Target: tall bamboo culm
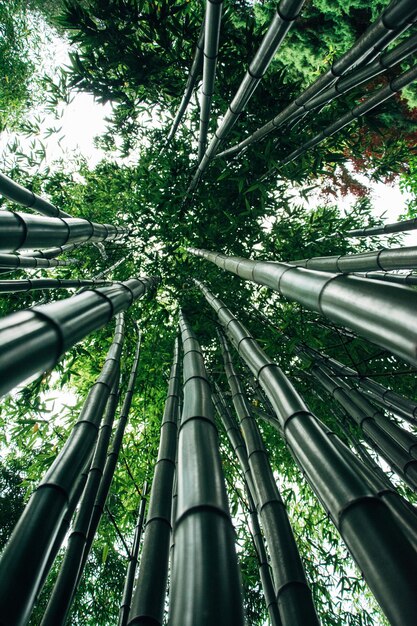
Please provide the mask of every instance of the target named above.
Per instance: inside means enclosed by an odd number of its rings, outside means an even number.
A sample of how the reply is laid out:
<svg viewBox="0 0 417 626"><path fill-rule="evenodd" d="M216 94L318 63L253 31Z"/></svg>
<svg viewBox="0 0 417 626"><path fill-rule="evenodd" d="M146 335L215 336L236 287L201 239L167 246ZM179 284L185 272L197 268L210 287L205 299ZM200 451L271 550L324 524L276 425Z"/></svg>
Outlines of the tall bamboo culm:
<svg viewBox="0 0 417 626"><path fill-rule="evenodd" d="M115 381L107 403L103 421L99 433L86 484L71 531L64 556L46 609L40 626L63 626L66 622L76 590L91 517L95 499L103 473L106 456L119 397L119 374Z"/></svg>
<svg viewBox="0 0 417 626"><path fill-rule="evenodd" d="M257 508L254 499L255 490L251 473L249 466L247 449L241 433L229 409L221 391L217 388L216 393L212 394L213 402L227 435L233 450L239 461L243 477L248 504L248 509L250 517L251 523L250 529L258 561L258 569L266 606L268 611L271 626L282 626L280 615L277 602L270 568L262 534L258 519Z"/></svg>
<svg viewBox="0 0 417 626"><path fill-rule="evenodd" d="M232 401L236 412L246 445L248 461L255 491L253 495L258 509L270 555L276 596L280 615L283 626L319 625L312 599L311 591L307 583L302 563L283 501L276 485L259 429L252 415L238 375L234 368L230 353L224 337L220 334L220 339L225 371L232 396Z"/></svg>
<svg viewBox="0 0 417 626"><path fill-rule="evenodd" d="M342 455L329 436L325 427L308 409L290 382L277 365L269 359L247 330L235 317L222 301L212 295L204 285L195 281L218 316L218 320L252 373L259 381L270 401L277 416L276 429L283 434L293 454L339 531L384 612L392 623L404 626L413 626L417 609L417 554L385 504L376 496L372 487L349 460L350 451Z"/></svg>
<svg viewBox="0 0 417 626"><path fill-rule="evenodd" d="M101 420L111 391L119 372L119 363L123 340L124 321L122 312L116 319L116 330L113 342L107 354L101 374L90 390L78 420L64 446L32 496L12 534L0 560L0 623L10 626L22 626L27 623L40 585L45 579L45 568L49 561L49 556L69 505L72 492L76 489L80 477L90 459L96 441Z"/></svg>
<svg viewBox="0 0 417 626"><path fill-rule="evenodd" d="M118 626L126 626L127 624L130 609L134 583L137 567L141 540L145 517L146 501L148 486L147 481L143 484L138 513L137 522L135 528L132 548L129 555L129 561L125 579L123 594L119 612Z"/></svg>
<svg viewBox="0 0 417 626"><path fill-rule="evenodd" d="M214 412L209 385L200 346L184 315L180 313L180 324L183 352L184 403L179 433L178 468L178 492L177 515L175 525L175 548L171 587L169 623L173 626L209 626L243 626L242 597L234 543L234 532L230 517L226 492L218 447L218 436L213 417Z"/></svg>
<svg viewBox="0 0 417 626"><path fill-rule="evenodd" d="M180 376L179 337L175 341L173 364L171 368L167 397L161 425L161 432L158 456L153 479L138 576L128 620L129 626L147 626L151 624L162 626L163 620L168 571L170 541L171 535L171 511L173 484L177 443L177 423L180 386Z"/></svg>

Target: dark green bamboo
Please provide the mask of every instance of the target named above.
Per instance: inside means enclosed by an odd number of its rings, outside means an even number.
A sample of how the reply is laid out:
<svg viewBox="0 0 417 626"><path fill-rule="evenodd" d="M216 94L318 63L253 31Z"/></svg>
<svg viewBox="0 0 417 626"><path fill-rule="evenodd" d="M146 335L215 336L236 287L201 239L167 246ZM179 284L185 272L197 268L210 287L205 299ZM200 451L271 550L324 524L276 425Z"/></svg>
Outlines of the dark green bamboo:
<svg viewBox="0 0 417 626"><path fill-rule="evenodd" d="M57 217L70 218L71 216L58 208L53 204L15 182L4 174L0 174L0 194L7 198L13 202L25 207L30 208L46 216L53 217Z"/></svg>
<svg viewBox="0 0 417 626"><path fill-rule="evenodd" d="M374 402L415 426L417 423L417 403L378 383L377 382L359 374L356 371L323 353L314 351L304 344L301 351L308 355L310 359L318 359L322 362L337 376L341 375L346 377L365 392Z"/></svg>
<svg viewBox="0 0 417 626"><path fill-rule="evenodd" d="M289 121L293 122L304 114L306 104L355 67L371 62L379 52L385 48L415 21L417 17L417 11L414 0L393 0L374 23L362 34L349 50L333 62L329 70L320 76L296 99L271 120L244 140L218 155L219 157L233 154L262 139L268 134Z"/></svg>
<svg viewBox="0 0 417 626"><path fill-rule="evenodd" d="M175 341L173 364L171 370L166 403L161 425L161 434L158 455L153 480L138 577L128 621L129 626L146 626L150 624L162 626L167 583L171 529L171 511L173 484L177 443L177 424L180 382L179 337Z"/></svg>
<svg viewBox="0 0 417 626"><path fill-rule="evenodd" d="M138 558L142 534L145 516L147 489L147 482L145 481L142 488L142 493L139 506L137 521L135 528L134 537L131 551L129 557L129 562L126 575L123 594L119 612L118 626L126 626L128 621L134 583L138 562Z"/></svg>
<svg viewBox="0 0 417 626"><path fill-rule="evenodd" d="M13 252L20 249L31 250L52 246L57 247L72 243L80 243L86 241L110 241L127 234L127 230L121 227L108 224L98 224L85 219L50 217L41 217L17 212L5 211L0 211L0 251Z"/></svg>
<svg viewBox="0 0 417 626"><path fill-rule="evenodd" d="M225 371L232 395L232 400L246 444L249 466L255 489L254 496L264 531L269 551L279 612L283 626L314 625L318 623L310 589L307 583L304 570L285 507L276 484L259 429L251 414L250 408L232 361L230 352L224 338L220 336Z"/></svg>
<svg viewBox="0 0 417 626"><path fill-rule="evenodd" d="M314 257L307 259L295 260L288 262L292 265L309 269L322 271L346 273L376 271L385 271L407 269L417 269L417 246L405 247L389 249L382 248L376 251L345 255L339 255L320 257Z"/></svg>
<svg viewBox="0 0 417 626"><path fill-rule="evenodd" d="M402 273L397 273L381 272L376 271L372 272L360 273L353 272L353 275L370 279L393 283L398 284L405 286L417 286L417 276L414 272Z"/></svg>
<svg viewBox="0 0 417 626"><path fill-rule="evenodd" d="M322 423L310 412L290 382L277 365L269 359L247 330L235 317L222 301L212 295L206 287L196 281L208 302L217 314L220 323L253 374L259 381L270 401L277 416L277 430L282 431L292 453L337 527L375 596L391 623L406 626L414 626L417 609L417 554L383 501L375 495L372 487L349 461L349 456L341 455Z"/></svg>
<svg viewBox="0 0 417 626"><path fill-rule="evenodd" d="M175 542L174 563L171 583L170 624L174 626L218 626L243 625L242 597L234 543L234 531L230 517L226 492L218 447L218 436L213 417L213 407L210 388L199 343L184 316L180 313L180 326L184 356L183 361L184 403L179 434L178 469L178 493L177 516L175 524Z"/></svg>
<svg viewBox="0 0 417 626"><path fill-rule="evenodd" d="M270 25L233 99L219 125L208 147L200 161L196 172L186 194L193 192L199 180L238 119L240 115L246 107L288 31L298 16L305 0L281 0Z"/></svg>
<svg viewBox="0 0 417 626"><path fill-rule="evenodd" d="M359 277L305 269L278 262L253 261L239 257L230 257L201 249L189 248L190 253L204 258L244 279L269 287L282 295L300 303L308 309L319 312L337 324L351 329L359 335L391 351L413 365L417 365L417 326L415 320L415 312L417 308L417 291L396 285L385 284Z"/></svg>
<svg viewBox="0 0 417 626"><path fill-rule="evenodd" d="M103 421L99 433L85 488L79 506L68 540L66 551L46 609L40 626L61 626L65 624L75 594L90 521L93 507L102 476L119 396L119 375L117 375L108 399Z"/></svg>
<svg viewBox="0 0 417 626"><path fill-rule="evenodd" d="M46 278L44 279L8 280L0 281L0 293L6 293L27 292L37 290L68 289L84 287L91 287L110 286L114 283L110 281L102 280L78 279L72 279L68 280L64 279L54 279Z"/></svg>
<svg viewBox="0 0 417 626"><path fill-rule="evenodd" d="M64 260L40 258L35 256L7 253L0 253L0 267L3 268L19 269L24 268L47 268L61 266L70 266L79 264L79 261L75 259L70 259Z"/></svg>
<svg viewBox="0 0 417 626"><path fill-rule="evenodd" d="M95 500L90 522L78 579L82 577L85 565L101 518L104 511L106 501L111 485L118 459L133 397L139 362L140 348L140 338L139 336L137 344L134 358L129 377L128 384L119 419L110 450L107 455L105 466L97 495Z"/></svg>
<svg viewBox="0 0 417 626"><path fill-rule="evenodd" d="M71 502L71 495L77 488L79 479L92 453L97 437L99 427L108 398L119 372L119 362L123 339L123 313L119 313L116 322L116 329L113 342L107 354L101 374L90 390L78 420L64 446L32 496L12 534L0 560L0 623L6 626L22 626L27 623L39 588L45 578L45 568L49 561L49 555L53 548L65 514Z"/></svg>
<svg viewBox="0 0 417 626"><path fill-rule="evenodd" d="M395 472L401 476L413 490L417 491L417 454L416 450L417 440L411 433L402 430L387 420L364 398L356 390L344 387L342 381L336 381L320 366L313 366L310 371L323 386L343 407L367 437L373 447L380 453Z"/></svg>
<svg viewBox="0 0 417 626"><path fill-rule="evenodd" d="M203 70L203 81L200 100L200 121L198 151L198 163L203 157L206 146L212 99L214 92L216 70L219 42L223 0L206 0L206 11L204 23L205 31L204 35Z"/></svg>
<svg viewBox="0 0 417 626"><path fill-rule="evenodd" d="M133 279L107 287L99 288L56 302L34 307L29 310L11 314L0 320L0 395L5 393L34 374L53 368L63 353L91 332L103 326L117 313L128 308L136 299L157 284L157 279L153 278ZM29 353L31 358L26 358Z"/></svg>
<svg viewBox="0 0 417 626"><path fill-rule="evenodd" d="M406 86L417 80L417 66L415 66L392 79L388 84L374 92L364 101L354 107L323 130L291 153L280 162L280 166L287 164L291 162L312 148L317 146L329 137L330 137L352 122L366 114L398 93ZM269 170L268 174L274 170Z"/></svg>
<svg viewBox="0 0 417 626"><path fill-rule="evenodd" d="M256 492L254 487L251 473L248 461L248 455L245 443L238 427L229 410L219 389L212 396L214 405L221 420L234 452L238 459L244 479L245 489L248 502L248 509L251 522L250 529L257 557L259 574L271 626L282 626L282 622L280 616L270 569L263 538L259 524L256 505L254 499Z"/></svg>
<svg viewBox="0 0 417 626"><path fill-rule="evenodd" d="M417 229L417 218L406 220L404 220L392 223L385 224L378 226L368 226L349 230L344 233L337 232L333 235L341 238L346 237L365 237L405 232L415 230ZM416 48L417 46L417 35L415 35L411 38L416 41Z"/></svg>
<svg viewBox="0 0 417 626"><path fill-rule="evenodd" d="M204 34L205 30L203 21L200 31L193 61L188 77L184 93L179 107L167 138L167 144L171 141L177 131L192 95L192 93L198 77L201 72L203 63L204 41Z"/></svg>

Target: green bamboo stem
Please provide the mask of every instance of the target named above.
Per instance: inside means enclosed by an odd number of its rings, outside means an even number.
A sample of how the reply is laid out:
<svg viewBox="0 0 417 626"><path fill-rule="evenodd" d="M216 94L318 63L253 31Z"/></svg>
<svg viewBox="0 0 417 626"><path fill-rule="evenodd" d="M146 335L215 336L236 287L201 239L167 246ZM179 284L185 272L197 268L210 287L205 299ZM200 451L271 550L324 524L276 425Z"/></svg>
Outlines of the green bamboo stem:
<svg viewBox="0 0 417 626"><path fill-rule="evenodd" d="M3 268L19 269L30 268L45 268L70 266L79 264L79 261L75 259L60 260L56 259L49 259L26 255L7 253L0 253L0 267Z"/></svg>
<svg viewBox="0 0 417 626"><path fill-rule="evenodd" d="M282 432L290 449L326 510L334 521L347 546L361 569L367 582L391 623L407 626L413 626L417 609L417 577L409 575L411 570L417 574L417 561L415 551L385 504L375 495L371 486L338 449L328 435L324 426L308 409L290 382L277 365L269 359L247 330L218 297L214 297L204 285L195 281L218 316L219 321L242 358L260 383L273 406L277 419L277 430Z"/></svg>
<svg viewBox="0 0 417 626"><path fill-rule="evenodd" d="M135 354L130 373L127 388L119 418L110 450L107 455L102 478L100 484L96 497L89 525L88 532L78 577L78 583L82 576L96 533L101 518L104 511L106 502L113 478L119 455L133 397L135 384L139 365L140 347L141 341L139 336L136 347Z"/></svg>
<svg viewBox="0 0 417 626"><path fill-rule="evenodd" d="M140 501L132 548L129 557L129 562L126 574L122 600L119 611L118 626L126 626L128 621L129 613L130 609L136 571L138 563L138 558L145 516L147 490L148 486L146 480L143 486Z"/></svg>
<svg viewBox="0 0 417 626"><path fill-rule="evenodd" d="M329 70L322 74L296 99L286 107L271 120L242 141L221 153L218 157L231 155L262 139L267 135L289 121L293 122L303 116L306 104L355 67L364 65L372 61L379 52L385 48L416 20L417 11L413 0L393 0L378 18L358 39L349 50L333 62Z"/></svg>
<svg viewBox="0 0 417 626"><path fill-rule="evenodd" d="M46 200L15 182L4 174L0 174L0 194L13 202L25 207L30 208L37 212L50 217L57 217L70 218L71 216L58 208L50 202Z"/></svg>
<svg viewBox="0 0 417 626"><path fill-rule="evenodd" d="M180 383L179 337L175 340L173 364L171 368L167 397L161 425L161 434L157 461L155 467L138 577L128 621L129 626L147 626L151 624L162 626L167 582L171 531L171 513L173 484L177 443L177 424Z"/></svg>
<svg viewBox="0 0 417 626"><path fill-rule="evenodd" d="M282 626L282 622L280 616L266 551L257 513L257 507L254 499L256 492L253 482L252 475L249 467L248 456L245 443L241 433L233 417L232 416L221 392L216 386L217 392L212 394L213 403L221 420L233 450L239 461L244 480L245 489L248 502L248 508L251 522L250 529L257 557L259 574L271 626Z"/></svg>
<svg viewBox="0 0 417 626"><path fill-rule="evenodd" d="M0 623L7 625L22 626L27 623L39 588L45 578L45 568L50 562L49 556L61 527L64 515L70 505L72 493L77 490L78 480L91 456L96 441L101 420L111 391L119 372L119 363L123 340L123 330L124 326L123 313L117 316L114 339L106 357L101 374L90 390L78 420L64 446L32 496L12 534L0 560Z"/></svg>
<svg viewBox="0 0 417 626"><path fill-rule="evenodd" d="M242 598L234 542L234 532L230 517L219 452L217 431L214 422L210 388L199 344L185 317L180 313L180 326L183 349L184 402L179 435L178 466L178 493L177 516L175 524L175 547L172 579L169 623L173 626L209 626L215 624L219 626L243 625Z"/></svg>
<svg viewBox="0 0 417 626"><path fill-rule="evenodd" d="M309 625L319 624L312 600L311 591L307 583L304 570L285 507L276 484L259 429L251 414L251 410L236 372L224 337L220 334L220 339L225 371L232 395L232 400L246 444L248 462L255 489L254 496L268 545L279 612L283 626Z"/></svg>
<svg viewBox="0 0 417 626"><path fill-rule="evenodd" d="M50 217L42 217L11 211L0 211L0 251L13 252L23 249L28 250L52 246L58 247L71 243L92 242L116 239L127 234L127 230L121 227L108 224L98 224L85 219Z"/></svg>
<svg viewBox="0 0 417 626"><path fill-rule="evenodd" d="M389 249L380 249L375 251L346 255L338 255L322 257L314 257L307 259L289 261L289 264L308 269L331 272L349 273L356 272L386 271L408 269L417 269L417 246L405 247Z"/></svg>
<svg viewBox="0 0 417 626"><path fill-rule="evenodd" d="M23 311L6 316L0 320L0 395L5 393L34 374L53 368L61 356L70 348L94 330L102 327L117 313L126 309L138 298L157 284L157 278L132 279L116 285L96 289L60 301L34 307L29 310ZM31 359L26 358L29 352Z"/></svg>
<svg viewBox="0 0 417 626"><path fill-rule="evenodd" d="M80 568L95 499L101 480L114 419L119 397L119 374L115 380L113 387L108 399L102 425L101 425L91 465L89 471L86 484L68 540L66 551L46 609L40 626L63 626L66 622L76 591Z"/></svg>
<svg viewBox="0 0 417 626"><path fill-rule="evenodd" d="M318 312L337 324L351 329L356 333L392 352L412 364L417 366L417 327L415 321L415 312L417 308L417 294L415 290L348 275L338 274L305 269L278 262L253 261L239 257L230 257L201 249L189 248L189 253L205 258L223 269L236 274L242 278L266 286L314 311Z"/></svg>
<svg viewBox="0 0 417 626"><path fill-rule="evenodd" d="M36 290L70 289L84 287L91 287L110 286L114 283L110 281L102 280L78 279L51 279L48 278L44 279L7 280L0 281L0 293L7 293L28 292Z"/></svg>
<svg viewBox="0 0 417 626"><path fill-rule="evenodd" d="M395 274L397 273L381 272L376 271L372 272L360 273L353 272L353 275L365 278L398 284L406 286L417 286L417 276L414 272L402 273Z"/></svg>

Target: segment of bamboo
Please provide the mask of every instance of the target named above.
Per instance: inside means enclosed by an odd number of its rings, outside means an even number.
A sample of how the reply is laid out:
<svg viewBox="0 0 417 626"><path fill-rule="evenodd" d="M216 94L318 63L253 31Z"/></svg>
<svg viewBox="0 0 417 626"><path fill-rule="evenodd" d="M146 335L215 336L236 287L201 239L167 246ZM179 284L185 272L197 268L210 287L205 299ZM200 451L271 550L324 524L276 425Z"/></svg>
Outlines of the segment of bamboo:
<svg viewBox="0 0 417 626"><path fill-rule="evenodd" d="M385 102L417 79L417 66L415 66L391 80L387 85L372 93L370 97L354 107L320 132L280 161L280 166L287 164L300 156L312 148L317 146L326 139L354 121L372 110L377 106ZM271 170L265 175L267 176L273 170Z"/></svg>
<svg viewBox="0 0 417 626"><path fill-rule="evenodd" d="M300 12L305 0L281 0L278 6L273 19L236 93L207 148L199 163L197 170L187 191L187 195L195 189L199 180L220 147L233 127L255 91L285 36Z"/></svg>
<svg viewBox="0 0 417 626"><path fill-rule="evenodd" d="M3 174L0 174L0 194L7 198L13 202L25 207L30 208L46 216L52 217L71 218L71 215L61 210L51 203L30 191Z"/></svg>
<svg viewBox="0 0 417 626"><path fill-rule="evenodd" d="M90 389L78 420L64 446L32 496L17 524L2 555L0 563L0 623L7 625L22 626L27 623L40 586L46 577L45 567L50 563L49 555L54 546L56 537L60 530L62 521L70 503L73 491L77 489L78 480L90 459L97 437L99 426L111 391L119 374L119 363L123 343L124 325L123 313L119 313L116 322L116 329L113 342L108 352L100 376Z"/></svg>
<svg viewBox="0 0 417 626"><path fill-rule="evenodd" d="M216 385L216 393L212 394L213 403L221 420L233 450L239 461L244 480L245 489L248 502L248 508L251 524L249 527L252 537L257 557L259 574L271 626L282 626L273 584L270 568L262 534L258 519L257 508L254 500L255 490L248 461L248 455L242 435L233 417L230 412L223 395Z"/></svg>
<svg viewBox="0 0 417 626"><path fill-rule="evenodd" d="M188 77L184 93L180 104L167 138L167 144L171 141L177 130L191 98L194 87L198 77L201 72L203 62L204 42L204 37L205 29L203 20L200 31L193 61Z"/></svg>
<svg viewBox="0 0 417 626"><path fill-rule="evenodd" d="M64 626L77 589L77 584L90 521L94 503L102 476L116 410L119 398L119 373L115 380L107 402L102 424L100 428L97 441L87 479L86 484L68 540L67 547L50 597L40 626ZM123 328L118 329L123 338Z"/></svg>
<svg viewBox="0 0 417 626"><path fill-rule="evenodd" d="M385 48L393 41L417 19L417 11L414 0L393 0L374 23L364 32L347 52L333 62L329 70L320 76L296 99L271 120L244 140L221 153L218 157L230 155L239 151L262 138L288 121L293 121L302 116L305 111L304 105L330 86L349 71L359 65L363 65L372 61L379 52Z"/></svg>
<svg viewBox="0 0 417 626"><path fill-rule="evenodd" d="M231 312L222 301L212 295L204 285L195 281L216 313L219 321L246 364L259 381L270 401L278 418L277 423L298 463L303 470L319 499L324 504L384 612L392 623L404 626L414 626L417 607L417 556L411 544L395 521L389 509L374 492L373 488L349 461L349 456L342 455L328 435L324 426L308 409L290 382L276 364L272 362L246 329ZM409 571L415 572L411 577Z"/></svg>
<svg viewBox="0 0 417 626"><path fill-rule="evenodd" d="M417 246L405 247L389 249L382 248L376 251L345 255L339 255L320 257L314 257L307 259L289 261L290 265L321 271L347 273L375 271L385 271L407 269L417 269Z"/></svg>
<svg viewBox="0 0 417 626"><path fill-rule="evenodd" d="M315 359L319 358L334 374L346 376L368 394L372 400L381 406L414 425L417 425L417 403L403 396L392 390L385 387L379 383L364 376L360 376L356 371L323 353L319 353L310 349L307 345L303 345L302 352L306 353L310 358Z"/></svg>
<svg viewBox="0 0 417 626"><path fill-rule="evenodd" d="M53 246L58 247L70 243L78 243L86 241L96 241L113 240L129 232L124 228L108 224L98 224L85 219L41 217L12 211L0 211L0 251L13 252L22 249L34 249Z"/></svg>
<svg viewBox="0 0 417 626"><path fill-rule="evenodd" d="M380 226L370 226L348 230L344 235L350 237L364 237L394 233L405 232L417 229L417 217L412 219L385 224ZM417 34L412 38L417 40ZM340 232L338 235L343 236Z"/></svg>
<svg viewBox="0 0 417 626"><path fill-rule="evenodd" d="M41 258L37 256L17 254L0 253L0 267L3 268L19 269L28 268L47 268L61 266L70 266L79 264L79 261L75 259L60 260L52 258L51 259L45 258Z"/></svg>
<svg viewBox="0 0 417 626"><path fill-rule="evenodd" d="M180 380L179 337L175 341L173 363L170 374L167 397L161 425L161 432L158 456L155 468L138 576L128 620L129 626L146 626L150 623L161 626L163 621L168 571L169 555L171 532L171 508L177 444L177 423L180 386Z"/></svg>
<svg viewBox="0 0 417 626"><path fill-rule="evenodd" d="M368 272L362 273L352 272L353 275L365 278L398 284L406 286L417 286L417 276L414 272L409 272L405 274L401 273L395 274L397 273L381 272L375 271L373 272Z"/></svg>
<svg viewBox="0 0 417 626"><path fill-rule="evenodd" d="M110 450L107 455L102 477L95 501L89 525L88 532L81 564L78 576L78 581L81 579L88 556L101 518L104 510L106 501L111 485L118 459L133 397L139 362L141 339L139 335L137 343L135 353L129 376L127 388L122 407Z"/></svg>
<svg viewBox="0 0 417 626"><path fill-rule="evenodd" d="M222 8L223 0L206 0L206 12L204 26L205 30L204 41L203 81L200 100L200 121L198 151L198 162L200 162L204 155L207 139L212 97L214 93L214 89L221 23Z"/></svg>
<svg viewBox="0 0 417 626"><path fill-rule="evenodd" d="M0 281L0 293L6 293L27 292L35 290L48 289L46 290L57 289L68 289L84 287L91 287L110 286L114 283L110 281L102 280L78 279L52 279L46 278L44 279L8 280Z"/></svg>
<svg viewBox="0 0 417 626"><path fill-rule="evenodd" d="M175 551L171 587L170 626L210 626L214 624L218 626L243 625L242 598L234 542L234 532L230 516L219 452L217 431L214 422L210 388L199 344L185 317L181 313L180 322L183 350L184 403L179 434L177 518L175 524Z"/></svg>
<svg viewBox="0 0 417 626"><path fill-rule="evenodd" d="M126 626L128 621L134 583L138 561L139 552L145 516L147 488L147 482L145 481L142 488L142 493L140 501L136 526L135 527L133 543L131 552L129 556L129 562L126 575L122 599L119 612L118 622L118 626Z"/></svg>
<svg viewBox="0 0 417 626"><path fill-rule="evenodd" d="M201 249L189 248L190 253L207 259L221 268L236 274L242 278L268 287L314 311L317 311L337 324L351 329L359 335L391 351L412 364L417 365L417 327L415 313L417 305L417 294L415 290L349 275L335 274L301 268L283 263L256 261L239 257L230 257Z"/></svg>
<svg viewBox="0 0 417 626"><path fill-rule="evenodd" d="M107 287L98 288L60 301L34 307L32 309L11 314L0 320L0 395L5 393L34 374L53 368L63 353L91 332L104 326L115 314L128 308L135 300L157 284L157 278L133 279ZM26 358L29 352L32 358Z"/></svg>
<svg viewBox="0 0 417 626"><path fill-rule="evenodd" d="M283 626L313 625L318 623L310 589L306 580L304 570L285 507L276 484L259 429L253 417L238 376L234 368L230 353L224 337L220 334L220 339L225 371L232 395L232 400L246 445L249 466L255 489L254 498L258 508L269 551L279 612Z"/></svg>

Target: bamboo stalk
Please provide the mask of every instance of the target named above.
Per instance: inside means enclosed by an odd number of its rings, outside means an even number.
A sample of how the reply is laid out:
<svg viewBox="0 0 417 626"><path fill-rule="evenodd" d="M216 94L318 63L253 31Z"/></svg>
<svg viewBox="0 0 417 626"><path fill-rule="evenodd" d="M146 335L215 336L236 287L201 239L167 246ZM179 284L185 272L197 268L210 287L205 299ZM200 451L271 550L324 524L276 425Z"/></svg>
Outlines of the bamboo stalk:
<svg viewBox="0 0 417 626"><path fill-rule="evenodd" d="M3 281L0 280L0 293L6 293L27 292L35 290L68 289L84 287L91 287L110 286L114 283L110 281L102 280L78 279L72 279L68 280L64 279L53 279L48 278L44 279L7 280Z"/></svg>
<svg viewBox="0 0 417 626"><path fill-rule="evenodd" d="M305 353L312 359L319 358L335 375L344 375L349 377L364 391L371 397L372 401L401 417L415 426L417 423L417 403L403 396L392 390L385 387L379 383L359 374L349 367L332 358L325 354L313 351L307 346L303 345L302 350Z"/></svg>
<svg viewBox="0 0 417 626"><path fill-rule="evenodd" d="M218 157L228 156L239 151L253 143L261 140L268 134L290 120L293 122L304 114L306 104L352 69L359 65L363 65L372 61L379 52L385 48L393 41L416 20L417 12L414 0L393 0L378 18L358 39L349 50L333 62L329 70L319 76L302 94L286 107L271 120L244 140L221 153Z"/></svg>
<svg viewBox="0 0 417 626"><path fill-rule="evenodd" d="M82 558L87 538L87 534L95 499L102 476L112 429L115 414L119 398L119 373L115 380L107 402L102 424L100 428L96 445L86 484L72 528L63 560L40 626L61 626L65 624L76 592ZM124 331L119 331L122 337Z"/></svg>
<svg viewBox="0 0 417 626"><path fill-rule="evenodd" d="M113 478L119 455L133 397L135 384L137 376L139 361L141 340L139 335L136 347L135 354L130 372L127 388L122 407L110 450L107 455L102 478L100 484L96 497L89 525L88 532L77 582L81 579L95 535L103 513Z"/></svg>
<svg viewBox="0 0 417 626"><path fill-rule="evenodd" d="M40 585L45 579L45 566L50 564L49 556L71 500L71 495L77 488L77 482L91 456L97 437L99 426L111 391L119 372L120 355L123 343L124 324L123 313L118 313L114 338L105 360L100 376L90 389L78 420L64 446L36 489L18 522L4 551L0 563L0 623L21 626L27 623Z"/></svg>
<svg viewBox="0 0 417 626"><path fill-rule="evenodd" d="M25 207L30 208L44 215L51 217L71 218L71 215L61 210L54 205L53 204L15 182L4 174L0 174L0 194L7 198L13 202Z"/></svg>
<svg viewBox="0 0 417 626"><path fill-rule="evenodd" d="M17 254L0 253L0 267L3 268L19 269L28 268L44 268L70 266L79 264L79 261L75 259L70 259L64 260L41 258L33 256Z"/></svg>
<svg viewBox="0 0 417 626"><path fill-rule="evenodd" d="M337 448L327 434L324 426L308 409L290 382L280 369L266 354L254 340L247 329L242 325L221 300L213 296L203 284L195 281L218 316L218 320L240 355L261 385L272 404L277 417L277 429L282 431L292 453L303 470L314 490L330 515L374 594L391 623L406 626L413 626L417 609L417 579L410 571L417 573L416 553L384 502L374 494L372 487Z"/></svg>
<svg viewBox="0 0 417 626"><path fill-rule="evenodd" d="M407 274L399 274L384 272L373 271L373 272L360 273L352 272L353 275L365 278L398 284L406 286L417 286L417 275L412 272L408 272Z"/></svg>
<svg viewBox="0 0 417 626"><path fill-rule="evenodd" d="M417 246L388 249L384 248L375 251L344 255L337 255L290 261L289 263L296 266L321 271L346 273L376 271L385 271L407 269L417 269Z"/></svg>
<svg viewBox="0 0 417 626"><path fill-rule="evenodd" d="M53 246L59 247L69 243L80 243L86 241L97 241L112 240L127 234L127 230L121 227L108 224L98 224L85 219L45 217L41 217L12 211L0 211L0 251L13 252L22 249L34 249Z"/></svg>
<svg viewBox="0 0 417 626"><path fill-rule="evenodd" d="M232 129L251 98L288 31L298 16L305 0L281 0L270 25L234 97L218 127L207 149L201 159L188 190L187 195L195 189L199 180L229 133Z"/></svg>
<svg viewBox="0 0 417 626"><path fill-rule="evenodd" d="M198 151L198 162L200 162L204 155L207 139L212 97L214 93L214 89L221 23L221 19L223 0L206 0L205 30L204 37L203 81L200 100L200 121Z"/></svg>
<svg viewBox="0 0 417 626"><path fill-rule="evenodd" d="M199 344L183 313L180 313L180 323L183 351L184 402L179 434L178 467L178 492L177 515L175 526L175 543L174 564L171 585L171 598L169 623L173 626L211 626L215 624L219 626L243 625L242 598L234 542L234 532L230 517L219 452L217 431L214 422L210 388Z"/></svg>
<svg viewBox="0 0 417 626"><path fill-rule="evenodd" d="M417 365L417 328L415 314L417 306L417 294L414 290L395 285L379 283L375 281L348 275L329 273L301 268L282 263L255 261L238 257L228 257L224 255L194 248L188 248L189 253L205 258L218 266L243 278L266 286L312 310L320 313L337 324L347 327L370 341L391 351L413 365Z"/></svg>
<svg viewBox="0 0 417 626"><path fill-rule="evenodd" d="M201 72L203 62L204 44L204 37L205 29L203 20L200 31L197 43L194 57L192 65L190 69L184 93L179 107L167 138L167 144L172 140L177 130L185 112L192 95L193 90L197 80L198 76Z"/></svg>
<svg viewBox="0 0 417 626"><path fill-rule="evenodd" d="M34 374L53 368L59 359L67 350L94 330L101 328L117 313L126 309L138 298L157 284L157 278L132 279L109 287L98 288L60 301L38 306L6 316L0 320L0 395L5 393Z"/></svg>
<svg viewBox="0 0 417 626"><path fill-rule="evenodd" d="M129 558L129 562L126 575L121 605L120 606L118 622L118 626L126 626L128 619L131 603L133 589L135 576L138 563L138 558L145 516L147 488L148 486L146 480L143 486L139 507L137 521L135 528L133 543L131 552Z"/></svg>
<svg viewBox="0 0 417 626"><path fill-rule="evenodd" d="M417 229L417 218L411 218L413 219L399 221L391 223L375 226L367 226L349 230L342 232L337 231L325 237L321 237L316 241L324 241L329 237L337 237L341 238L348 237L364 237L381 235L395 233L405 232ZM417 34L412 38L416 40L416 48L417 46Z"/></svg>
<svg viewBox="0 0 417 626"><path fill-rule="evenodd" d="M311 591L307 583L302 563L287 514L272 472L259 429L253 417L238 376L234 368L230 353L224 337L220 334L220 339L225 370L232 396L232 400L246 444L248 461L255 488L254 498L258 508L270 554L275 590L279 611L283 626L295 626L305 624L319 624L312 600Z"/></svg>
<svg viewBox="0 0 417 626"><path fill-rule="evenodd" d="M257 513L257 507L254 500L256 493L249 465L246 446L241 433L235 421L232 416L221 392L216 386L217 392L212 394L213 403L221 420L233 450L239 461L244 481L245 489L248 501L248 507L251 523L249 527L252 537L258 562L258 569L266 606L268 611L271 626L282 626L282 622L280 616L266 551Z"/></svg>
<svg viewBox="0 0 417 626"><path fill-rule="evenodd" d="M155 467L138 577L128 621L129 626L147 626L151 624L162 626L167 582L171 529L171 513L173 484L177 443L177 424L180 382L179 337L175 340L173 364L171 368L167 397L161 425L161 434L157 461Z"/></svg>

